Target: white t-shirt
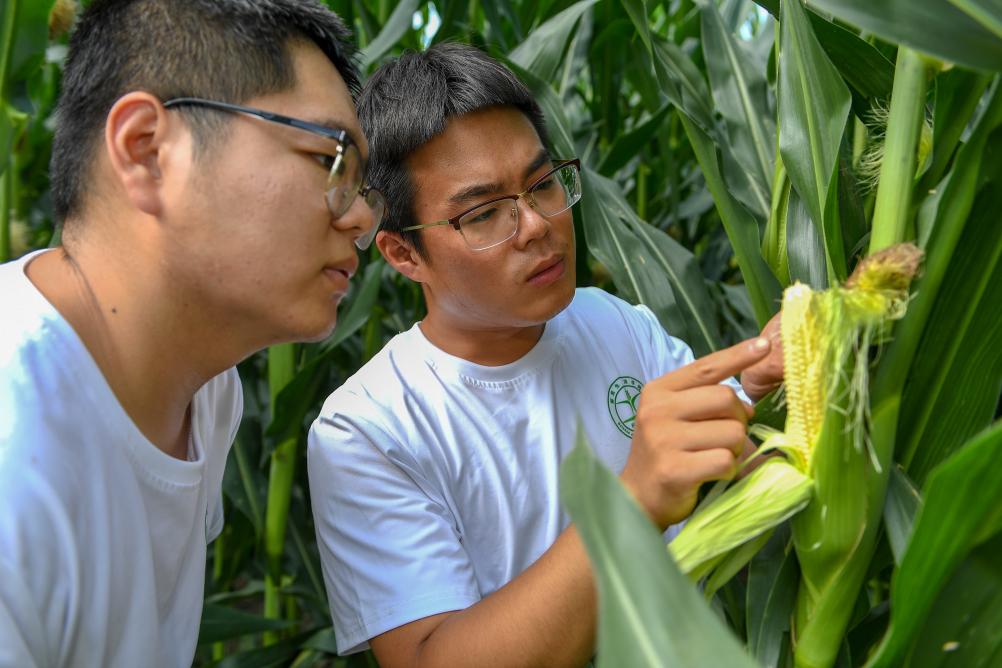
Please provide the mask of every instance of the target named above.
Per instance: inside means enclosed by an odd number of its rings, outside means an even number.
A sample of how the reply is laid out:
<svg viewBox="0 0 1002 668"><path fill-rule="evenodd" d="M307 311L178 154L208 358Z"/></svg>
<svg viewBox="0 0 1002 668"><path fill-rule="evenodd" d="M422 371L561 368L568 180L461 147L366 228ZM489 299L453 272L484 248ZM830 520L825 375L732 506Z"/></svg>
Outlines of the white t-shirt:
<svg viewBox="0 0 1002 668"><path fill-rule="evenodd" d="M235 368L212 379L196 393L192 405L191 462L174 459L149 443L125 412L75 331L24 275L28 257L0 266L3 323L0 329L0 667L60 666L190 666L194 654L203 602L206 544L222 530L221 484L225 459L241 414L242 394Z"/></svg>
<svg viewBox="0 0 1002 668"><path fill-rule="evenodd" d="M452 356L431 345L417 325L392 339L385 348L328 398L310 433L308 455L310 487L320 553L340 653L364 650L369 638L425 616L469 607L521 573L547 550L569 523L558 498L558 465L574 447L579 419L598 458L617 473L622 471L629 453L636 398L643 384L693 360L689 346L666 334L649 308L633 306L596 288L578 289L570 306L547 323L541 339L526 356L508 365L487 368Z"/></svg>

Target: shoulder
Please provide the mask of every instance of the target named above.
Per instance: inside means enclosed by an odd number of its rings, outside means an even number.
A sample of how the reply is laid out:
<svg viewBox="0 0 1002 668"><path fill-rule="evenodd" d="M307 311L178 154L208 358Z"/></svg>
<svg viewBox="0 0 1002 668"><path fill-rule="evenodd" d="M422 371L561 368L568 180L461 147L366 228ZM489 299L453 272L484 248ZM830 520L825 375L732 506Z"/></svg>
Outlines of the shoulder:
<svg viewBox="0 0 1002 668"><path fill-rule="evenodd" d="M639 339L645 342L655 335L664 337L665 333L657 319L648 307L641 305L634 305L597 287L577 288L573 301L564 313L566 318L578 326L600 331L603 339L617 333L620 338L624 335L632 339Z"/></svg>
<svg viewBox="0 0 1002 668"><path fill-rule="evenodd" d="M693 357L690 347L682 340L667 333L650 307L642 304L634 305L599 288L578 288L572 302L566 311L568 321L579 330L576 334L607 348L634 350L643 361L650 377L655 377L691 362Z"/></svg>
<svg viewBox="0 0 1002 668"><path fill-rule="evenodd" d="M336 459L343 450L386 450L394 446L401 446L406 440L404 433L409 431L406 419L421 395L415 388L424 386L428 381L430 372L419 352L420 347L413 344L411 332L405 332L395 337L369 361L328 396L310 430L307 455L312 459L322 451Z"/></svg>

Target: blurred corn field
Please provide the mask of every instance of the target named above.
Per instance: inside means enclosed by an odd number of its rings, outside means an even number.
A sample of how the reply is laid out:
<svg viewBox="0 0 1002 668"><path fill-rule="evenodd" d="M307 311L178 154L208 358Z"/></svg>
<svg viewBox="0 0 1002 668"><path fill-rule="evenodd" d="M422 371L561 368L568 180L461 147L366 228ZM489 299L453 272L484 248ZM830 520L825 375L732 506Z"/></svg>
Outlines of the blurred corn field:
<svg viewBox="0 0 1002 668"><path fill-rule="evenodd" d="M744 550L747 568L701 593L688 584L615 483L580 451L564 470L565 503L586 536L630 535L630 540L587 541L600 578L601 608L598 664L608 666L1002 666L1002 437L996 418L1002 380L1002 224L1002 7L991 0L759 0L666 0L519 0L504 2L333 0L327 3L355 29L365 73L397 54L446 40L473 43L505 62L535 91L548 117L554 155L582 159L585 195L576 212L579 281L649 305L669 332L688 341L698 356L754 334L778 310L783 289L798 281L820 291L843 282L863 256L902 241L914 241L926 254L905 318L883 331L883 345L870 374L866 449L843 448L849 432L834 433L825 470L813 470L817 496L793 522L810 522L820 536L841 535L841 546L813 561L788 522ZM374 666L371 654L337 659L312 525L304 459L305 432L325 397L395 335L423 316L421 291L387 267L373 250L363 262L332 338L319 344L278 346L241 364L246 410L223 480L227 528L211 547L197 666ZM75 3L50 0L1 0L0 13L0 262L57 242L46 183L54 108ZM762 422L782 427L783 402L773 397L758 409ZM624 617L626 607L642 610L640 625Z"/></svg>

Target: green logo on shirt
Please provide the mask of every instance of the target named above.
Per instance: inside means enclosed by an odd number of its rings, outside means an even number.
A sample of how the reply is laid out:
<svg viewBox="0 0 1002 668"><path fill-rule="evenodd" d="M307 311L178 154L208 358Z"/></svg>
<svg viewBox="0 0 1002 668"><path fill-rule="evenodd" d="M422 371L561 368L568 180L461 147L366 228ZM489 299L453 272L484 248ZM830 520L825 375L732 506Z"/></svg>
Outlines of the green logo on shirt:
<svg viewBox="0 0 1002 668"><path fill-rule="evenodd" d="M630 376L620 376L613 381L609 388L607 398L610 415L617 428L627 437L632 438L634 431L634 425L637 409L637 404L643 384L638 380Z"/></svg>

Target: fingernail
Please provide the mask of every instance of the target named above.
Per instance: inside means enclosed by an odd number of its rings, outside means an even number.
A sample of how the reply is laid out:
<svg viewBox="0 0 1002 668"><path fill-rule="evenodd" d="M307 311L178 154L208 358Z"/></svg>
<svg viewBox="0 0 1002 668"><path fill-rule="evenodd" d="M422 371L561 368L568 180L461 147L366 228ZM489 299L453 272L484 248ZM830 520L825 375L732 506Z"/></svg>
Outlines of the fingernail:
<svg viewBox="0 0 1002 668"><path fill-rule="evenodd" d="M762 337L758 337L753 341L751 346L753 351L760 352L768 349L770 345L770 341L766 338Z"/></svg>

